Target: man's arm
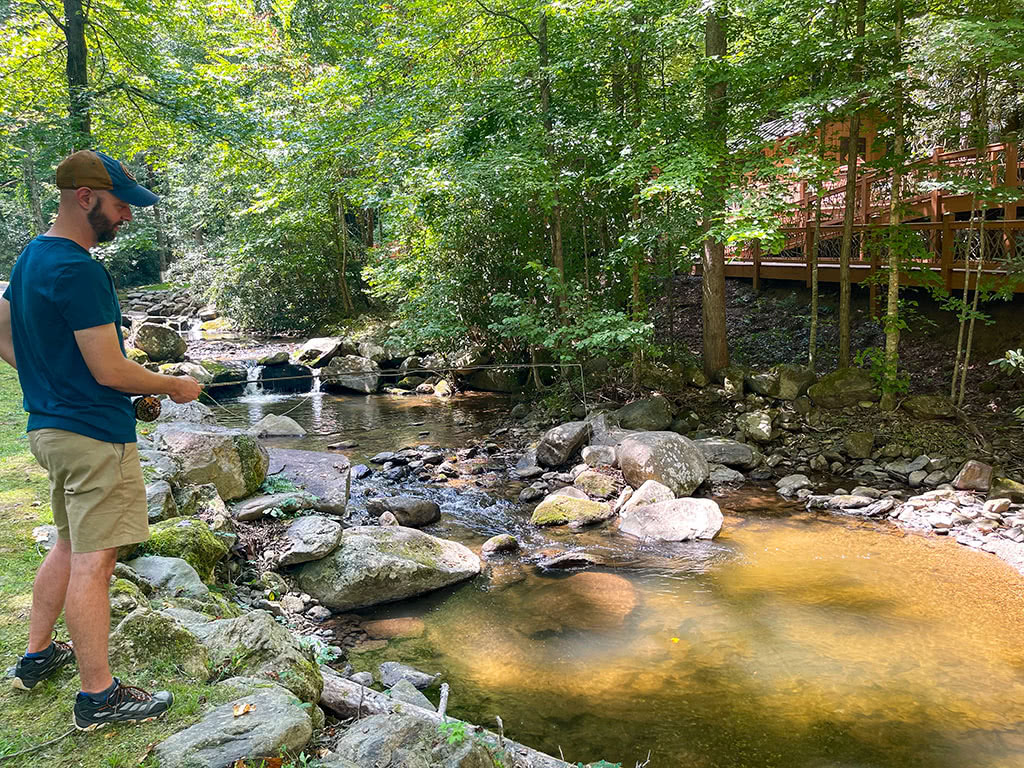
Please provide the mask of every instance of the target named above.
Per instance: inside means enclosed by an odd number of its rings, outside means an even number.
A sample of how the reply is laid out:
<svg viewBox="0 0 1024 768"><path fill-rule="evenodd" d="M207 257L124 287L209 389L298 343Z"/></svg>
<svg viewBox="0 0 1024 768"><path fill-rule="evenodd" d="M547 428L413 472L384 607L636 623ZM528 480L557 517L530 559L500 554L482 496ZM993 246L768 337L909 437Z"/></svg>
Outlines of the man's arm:
<svg viewBox="0 0 1024 768"><path fill-rule="evenodd" d="M10 303L7 299L0 298L0 357L10 365L16 369L17 367L13 343Z"/></svg>
<svg viewBox="0 0 1024 768"><path fill-rule="evenodd" d="M74 332L79 349L91 373L99 384L130 394L168 394L175 402L182 403L197 399L202 389L195 379L187 376L171 376L152 372L123 356L114 323L79 330Z"/></svg>

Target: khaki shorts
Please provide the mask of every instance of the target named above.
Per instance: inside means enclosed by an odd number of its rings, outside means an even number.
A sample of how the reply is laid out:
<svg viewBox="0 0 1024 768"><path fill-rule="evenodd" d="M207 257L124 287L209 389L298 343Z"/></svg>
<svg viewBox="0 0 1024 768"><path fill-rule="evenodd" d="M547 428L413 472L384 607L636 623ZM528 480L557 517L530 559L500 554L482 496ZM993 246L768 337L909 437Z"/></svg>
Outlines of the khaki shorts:
<svg viewBox="0 0 1024 768"><path fill-rule="evenodd" d="M90 552L143 542L149 538L146 493L136 443L108 443L65 430L46 428L28 432L32 454L49 475L52 511L59 538L70 541L72 552L79 553Z"/></svg>

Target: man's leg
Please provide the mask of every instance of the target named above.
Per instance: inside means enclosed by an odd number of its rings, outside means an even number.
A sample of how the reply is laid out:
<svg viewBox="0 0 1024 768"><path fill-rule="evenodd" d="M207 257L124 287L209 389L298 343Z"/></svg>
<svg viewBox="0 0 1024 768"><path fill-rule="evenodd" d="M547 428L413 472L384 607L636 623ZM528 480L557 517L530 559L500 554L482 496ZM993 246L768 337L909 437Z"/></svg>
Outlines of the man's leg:
<svg viewBox="0 0 1024 768"><path fill-rule="evenodd" d="M28 645L27 652L34 653L45 651L50 645L55 624L64 606L70 571L71 546L67 539L58 539L56 545L48 554L39 568L34 581Z"/></svg>
<svg viewBox="0 0 1024 768"><path fill-rule="evenodd" d="M65 606L65 618L73 643L79 667L82 690L88 693L102 692L113 684L108 661L108 644L110 628L109 584L117 559L117 548L92 552L72 554L70 558L70 587Z"/></svg>

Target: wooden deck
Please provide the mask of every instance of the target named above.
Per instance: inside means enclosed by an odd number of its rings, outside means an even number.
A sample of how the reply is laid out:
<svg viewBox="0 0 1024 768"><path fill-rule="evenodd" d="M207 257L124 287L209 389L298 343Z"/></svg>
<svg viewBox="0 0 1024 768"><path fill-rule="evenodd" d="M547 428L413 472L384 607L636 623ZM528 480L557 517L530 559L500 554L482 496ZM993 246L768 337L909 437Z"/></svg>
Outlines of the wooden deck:
<svg viewBox="0 0 1024 768"><path fill-rule="evenodd" d="M900 279L905 286L939 282L948 290L963 289L967 261L971 263L972 281L982 254L982 234L979 223L984 210L984 255L983 274L997 282L1024 265L1024 147L1015 143L992 144L982 150L973 149L950 152L934 151L932 156L909 167L901 203L902 227L920 237L919 257ZM726 276L751 279L757 290L762 279L800 281L811 285L810 258L815 242L814 212L817 200L802 183L792 191L793 207L784 227L785 245L778 255L763 254L758 240L733 246L727 251ZM879 236L889 227L892 180L889 172L868 172L856 180L854 240L850 263L852 283L870 282L873 308L877 283L884 275L873 278L887 258ZM839 282L839 252L846 195L846 168L842 166L821 195L822 217L818 247L818 277L821 282ZM946 191L956 189L958 178L981 180L1010 193L1010 201L997 204ZM1014 283L1015 292L1024 292L1024 281ZM972 206L977 214L970 222Z"/></svg>

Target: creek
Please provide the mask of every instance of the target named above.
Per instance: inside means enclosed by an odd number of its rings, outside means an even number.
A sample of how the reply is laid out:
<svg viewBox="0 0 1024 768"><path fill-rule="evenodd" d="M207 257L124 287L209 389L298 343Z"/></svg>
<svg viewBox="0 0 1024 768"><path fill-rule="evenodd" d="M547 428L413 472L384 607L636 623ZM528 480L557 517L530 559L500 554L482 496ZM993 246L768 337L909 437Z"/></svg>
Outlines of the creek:
<svg viewBox="0 0 1024 768"><path fill-rule="evenodd" d="M647 760L654 766L821 768L1024 768L1024 586L1016 572L997 559L938 537L907 535L889 524L813 514L765 489L749 486L717 499L726 515L722 535L710 542L652 545L604 529L579 532L532 529L528 510L513 502L521 485L509 482L486 493L476 488L428 488L418 483L385 484L373 476L352 486L356 514L367 496L404 491L433 498L442 506L443 521L424 530L475 547L497 532L514 533L524 545L521 554L496 561L482 576L456 588L362 612L367 619L401 619L407 636L389 641L387 648L351 654L356 669L374 669L381 660L399 660L442 675L452 688L448 713L493 729L499 715L509 737L570 760L633 764ZM452 399L377 395L340 397L317 393L303 396L252 395L222 402L215 414L227 426L250 425L268 413L286 413L318 436L267 441L280 447L324 450L329 443L352 439L360 445L344 453L356 464L381 451L429 443L449 452L476 443L505 421L511 404L501 396L473 394ZM536 565L542 554L580 548L601 558L605 566L576 572L541 572Z"/></svg>

